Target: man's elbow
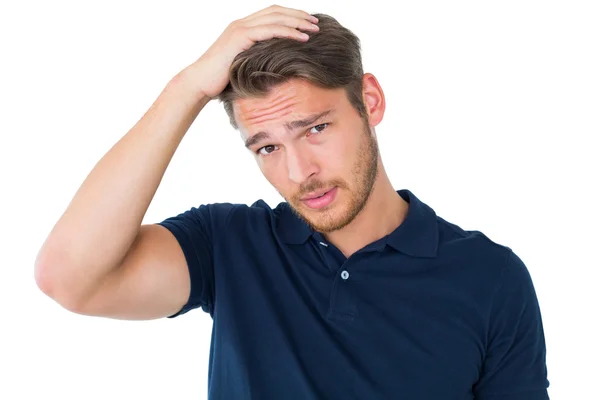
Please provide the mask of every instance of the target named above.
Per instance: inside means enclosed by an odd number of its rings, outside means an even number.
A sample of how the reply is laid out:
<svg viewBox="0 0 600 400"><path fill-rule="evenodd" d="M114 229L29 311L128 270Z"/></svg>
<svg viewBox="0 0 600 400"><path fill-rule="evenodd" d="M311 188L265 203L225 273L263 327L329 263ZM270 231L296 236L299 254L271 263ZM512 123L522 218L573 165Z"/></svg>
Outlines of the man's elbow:
<svg viewBox="0 0 600 400"><path fill-rule="evenodd" d="M76 313L80 313L81 306L80 308L81 301L79 301L72 291L65 287L64 281L59 278L54 265L37 259L34 266L34 277L36 284L40 291L63 307L69 311Z"/></svg>

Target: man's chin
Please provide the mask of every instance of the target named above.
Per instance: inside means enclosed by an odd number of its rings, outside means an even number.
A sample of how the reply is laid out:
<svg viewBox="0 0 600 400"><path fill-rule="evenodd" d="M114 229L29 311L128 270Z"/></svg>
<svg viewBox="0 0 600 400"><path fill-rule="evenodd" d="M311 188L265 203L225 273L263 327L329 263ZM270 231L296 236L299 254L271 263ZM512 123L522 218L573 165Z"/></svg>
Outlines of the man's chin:
<svg viewBox="0 0 600 400"><path fill-rule="evenodd" d="M323 209L310 209L309 207L302 207L294 210L297 215L314 230L319 232L326 233L334 232L347 224L344 217L337 212L335 212L331 209L327 210Z"/></svg>

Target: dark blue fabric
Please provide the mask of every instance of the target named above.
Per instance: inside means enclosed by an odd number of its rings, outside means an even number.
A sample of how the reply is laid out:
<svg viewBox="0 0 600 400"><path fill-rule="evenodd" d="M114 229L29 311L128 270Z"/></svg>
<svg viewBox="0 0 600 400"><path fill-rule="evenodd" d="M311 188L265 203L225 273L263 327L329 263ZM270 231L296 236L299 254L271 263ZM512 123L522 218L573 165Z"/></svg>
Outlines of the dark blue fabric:
<svg viewBox="0 0 600 400"><path fill-rule="evenodd" d="M187 305L170 319L199 307L214 318L209 363L209 399L336 399L534 400L548 399L545 342L539 305L529 272L519 257L508 247L495 243L479 231L466 231L444 220L408 189L397 191L409 204L408 214L402 224L391 234L365 247L348 258L295 215L286 202L273 209L260 199L251 206L227 203L202 205L159 223L172 232L181 245L188 263L191 280L191 294Z"/></svg>

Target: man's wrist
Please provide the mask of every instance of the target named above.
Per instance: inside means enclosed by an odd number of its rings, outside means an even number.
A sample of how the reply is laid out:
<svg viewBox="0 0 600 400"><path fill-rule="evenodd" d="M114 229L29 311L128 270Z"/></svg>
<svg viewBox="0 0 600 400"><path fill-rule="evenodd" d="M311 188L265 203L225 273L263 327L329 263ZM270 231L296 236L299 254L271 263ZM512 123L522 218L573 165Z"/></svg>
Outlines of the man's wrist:
<svg viewBox="0 0 600 400"><path fill-rule="evenodd" d="M198 81L198 71L195 70L192 64L181 71L171 79L167 86L167 90L176 92L179 94L189 98L194 103L200 102L207 103L211 100L202 90Z"/></svg>

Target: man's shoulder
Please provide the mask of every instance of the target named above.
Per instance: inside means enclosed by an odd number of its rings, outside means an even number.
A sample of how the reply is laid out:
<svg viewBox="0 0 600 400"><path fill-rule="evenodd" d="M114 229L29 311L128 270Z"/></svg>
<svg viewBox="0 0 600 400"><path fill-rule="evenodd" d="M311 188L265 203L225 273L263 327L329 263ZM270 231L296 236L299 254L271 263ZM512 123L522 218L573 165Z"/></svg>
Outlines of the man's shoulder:
<svg viewBox="0 0 600 400"><path fill-rule="evenodd" d="M497 273L500 273L510 259L515 256L512 249L509 246L494 239L481 230L473 229L467 229L455 223L450 222L438 216L437 218L440 236L440 250L444 251L451 254L458 258L480 266L485 266L487 270L492 269Z"/></svg>
<svg viewBox="0 0 600 400"><path fill-rule="evenodd" d="M271 207L267 202L262 199L259 199L250 204L238 202L234 202L220 201L204 203L190 208L187 212L200 212L223 215L235 214L239 217L250 217L258 215L277 215L289 209L289 206L287 202L281 202L274 207Z"/></svg>
<svg viewBox="0 0 600 400"><path fill-rule="evenodd" d="M259 199L250 204L244 203L217 203L222 207L228 208L233 217L238 218L250 218L271 217L275 217L289 210L289 206L287 202L281 202L275 205L274 207L270 205L263 199Z"/></svg>
<svg viewBox="0 0 600 400"><path fill-rule="evenodd" d="M488 248L491 250L499 250L501 253L511 249L509 247L493 239L481 230L475 229L467 229L462 226L447 220L437 215L437 221L439 229L441 242L445 244L457 244L471 246L483 246Z"/></svg>
<svg viewBox="0 0 600 400"><path fill-rule="evenodd" d="M161 224L173 223L188 224L207 224L214 227L225 228L233 227L234 228L246 225L251 225L256 228L265 223L270 225L278 220L279 216L289 211L289 205L285 202L280 202L273 209L265 200L260 199L249 205L245 203L235 202L209 202L194 206L179 214L166 218Z"/></svg>
<svg viewBox="0 0 600 400"><path fill-rule="evenodd" d="M215 203L211 205L213 208L218 209L220 213L227 215L227 226L239 229L245 227L256 230L262 228L271 227L277 224L282 215L288 213L290 209L287 202L281 202L273 206L269 205L265 200L259 199L250 204L244 203Z"/></svg>
<svg viewBox="0 0 600 400"><path fill-rule="evenodd" d="M513 249L514 245L510 246L497 240L480 230L469 230L438 217L440 240L439 253L454 267L466 273L470 282L474 282L477 286L476 291L487 293L491 296L496 296L499 288L503 288L503 296L518 290L524 291L532 289L532 280L528 268L523 260ZM482 300L482 304L490 304L485 301ZM491 297L487 297L487 301L491 301Z"/></svg>

